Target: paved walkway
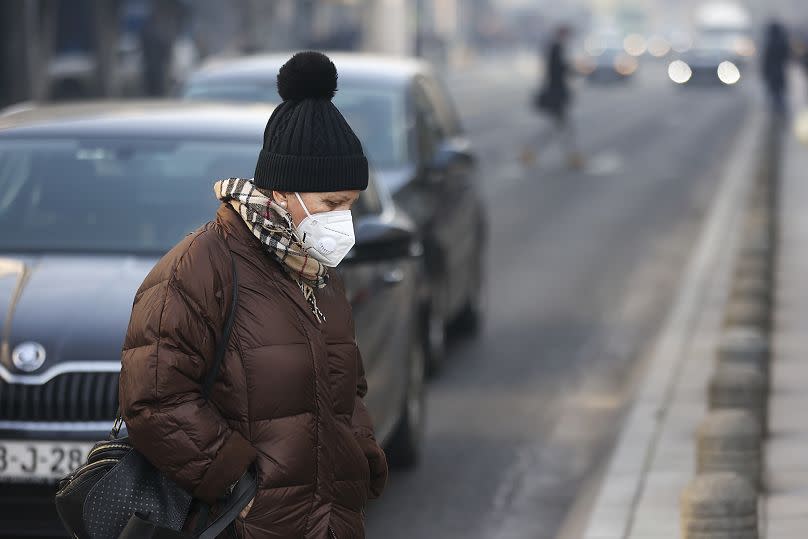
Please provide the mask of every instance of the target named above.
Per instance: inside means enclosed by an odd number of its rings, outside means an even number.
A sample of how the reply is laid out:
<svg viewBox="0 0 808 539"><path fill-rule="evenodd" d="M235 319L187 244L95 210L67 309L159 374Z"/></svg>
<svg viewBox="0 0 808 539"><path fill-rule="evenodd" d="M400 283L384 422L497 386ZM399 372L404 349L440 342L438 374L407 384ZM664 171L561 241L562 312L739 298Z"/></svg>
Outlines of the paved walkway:
<svg viewBox="0 0 808 539"><path fill-rule="evenodd" d="M766 447L766 482L768 493L765 505L767 537L773 539L804 539L808 534L808 281L808 170L808 146L803 146L792 136L788 136L785 144L781 204L781 225L773 343L772 380L770 403L770 434Z"/></svg>

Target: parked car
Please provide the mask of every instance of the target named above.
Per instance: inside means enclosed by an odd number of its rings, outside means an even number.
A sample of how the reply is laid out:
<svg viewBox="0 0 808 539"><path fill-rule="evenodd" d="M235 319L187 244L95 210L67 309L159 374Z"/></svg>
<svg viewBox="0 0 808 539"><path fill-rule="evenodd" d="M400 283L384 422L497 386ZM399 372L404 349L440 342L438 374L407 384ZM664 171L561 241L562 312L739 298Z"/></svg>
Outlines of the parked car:
<svg viewBox="0 0 808 539"><path fill-rule="evenodd" d="M476 183L475 157L449 94L428 64L417 60L347 53L330 55L339 72L339 88L334 102L347 118L361 140L380 179L398 204L415 221L424 244L430 289L429 300L423 307L425 344L431 372L437 371L445 356L446 329L449 325L472 334L480 327L484 310L485 276L484 268L487 222ZM190 76L181 93L186 99L279 103L275 76L290 54L271 54L212 61Z"/></svg>
<svg viewBox="0 0 808 539"><path fill-rule="evenodd" d="M188 233L213 217L219 204L212 191L213 181L224 176L252 176L270 107L160 103L105 103L41 108L0 116L0 281L0 340L0 533L44 532L51 525L53 482L84 461L91 442L107 436L117 407L120 354L135 291L159 257ZM424 414L424 359L417 311L423 301L422 250L413 225L373 178L354 208L357 244L340 268L352 306L370 388L366 401L380 438L400 464L414 464L418 457Z"/></svg>

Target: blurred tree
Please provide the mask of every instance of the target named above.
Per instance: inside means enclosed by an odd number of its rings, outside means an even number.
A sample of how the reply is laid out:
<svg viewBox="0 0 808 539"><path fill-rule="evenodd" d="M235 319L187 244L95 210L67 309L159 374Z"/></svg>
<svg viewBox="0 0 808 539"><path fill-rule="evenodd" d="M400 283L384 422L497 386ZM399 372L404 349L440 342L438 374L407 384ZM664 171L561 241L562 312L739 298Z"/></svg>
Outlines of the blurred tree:
<svg viewBox="0 0 808 539"><path fill-rule="evenodd" d="M416 43L416 5L410 0L364 0L362 10L362 46L364 50L377 53L397 55L410 55L414 54Z"/></svg>
<svg viewBox="0 0 808 539"><path fill-rule="evenodd" d="M120 28L120 18L121 0L93 0L91 5L93 21L95 29L95 47L97 87L98 94L102 96L115 96L120 93L119 82L116 72L116 61Z"/></svg>
<svg viewBox="0 0 808 539"><path fill-rule="evenodd" d="M256 18L269 6L274 6L276 0L229 0L225 2L218 0L185 0L188 4L188 13L191 34L199 56L202 59L215 56L230 56L253 50L259 41L258 34L267 32L266 19ZM269 12L274 12L274 7Z"/></svg>
<svg viewBox="0 0 808 539"><path fill-rule="evenodd" d="M21 1L0 1L0 106L31 99L40 100L47 96L47 67L52 53L54 33L58 0L35 0Z"/></svg>
<svg viewBox="0 0 808 539"><path fill-rule="evenodd" d="M315 12L315 0L299 0L296 4L296 10L294 22L295 34L298 38L300 43L304 44L308 47L313 42L313 24Z"/></svg>
<svg viewBox="0 0 808 539"><path fill-rule="evenodd" d="M143 53L143 81L146 94L150 96L161 96L167 94L173 47L182 26L184 15L184 7L179 0L160 0L152 2L149 15L142 29L141 40L141 45ZM105 0L94 0L99 3Z"/></svg>
<svg viewBox="0 0 808 539"><path fill-rule="evenodd" d="M121 0L55 0L54 21L52 31L42 31L41 38L51 40L49 60L42 65L46 97L50 99L73 99L117 95L120 86L116 63L121 20L120 14Z"/></svg>
<svg viewBox="0 0 808 539"><path fill-rule="evenodd" d="M242 11L243 13L244 42L242 48L242 52L247 53L254 53L265 50L270 48L270 39L271 32L268 27L272 22L275 17L275 13L277 9L277 2L264 0L246 0Z"/></svg>

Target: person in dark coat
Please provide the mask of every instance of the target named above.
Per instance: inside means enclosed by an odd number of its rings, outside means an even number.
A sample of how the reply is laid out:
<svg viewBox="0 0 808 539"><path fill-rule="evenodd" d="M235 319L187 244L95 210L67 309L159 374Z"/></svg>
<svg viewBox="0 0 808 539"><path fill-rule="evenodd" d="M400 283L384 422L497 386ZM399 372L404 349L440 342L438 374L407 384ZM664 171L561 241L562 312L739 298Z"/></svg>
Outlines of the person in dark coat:
<svg viewBox="0 0 808 539"><path fill-rule="evenodd" d="M556 31L554 37L546 51L546 61L545 78L540 90L535 97L535 105L538 110L550 117L553 123L551 131L542 134L531 148L526 148L522 160L532 165L537 155L549 142L552 137L559 136L566 153L568 165L572 168L580 168L583 164L583 160L576 147L573 125L569 115L569 110L572 100L572 94L569 81L571 70L566 58L566 45L571 33L569 26L560 26Z"/></svg>
<svg viewBox="0 0 808 539"><path fill-rule="evenodd" d="M787 87L786 68L791 55L788 35L784 26L775 20L768 25L766 32L762 62L763 78L770 100L773 112L782 115L786 113L786 93Z"/></svg>
<svg viewBox="0 0 808 539"><path fill-rule="evenodd" d="M353 246L351 207L368 184L368 163L358 138L332 101L337 85L337 72L332 62L319 52L298 53L282 67L278 76L278 91L283 100L269 118L253 179L231 178L215 182L214 193L222 202L215 219L181 241L157 263L137 292L123 348L119 400L131 442L155 467L198 499L213 506L250 467L258 483L258 493L235 521L233 533L244 539L364 539L364 504L382 493L388 475L385 455L375 438L371 419L363 399L368 389L349 304L340 277L331 271ZM212 363L232 299L232 264L236 264L238 288L233 329L208 401L202 397L203 382ZM185 528L193 527L195 515L190 515Z"/></svg>
<svg viewBox="0 0 808 539"><path fill-rule="evenodd" d="M549 114L562 119L566 117L571 98L568 76L568 67L565 48L570 32L567 27L560 27L557 31L555 39L551 43L547 51L547 66L545 87L543 91L546 109Z"/></svg>

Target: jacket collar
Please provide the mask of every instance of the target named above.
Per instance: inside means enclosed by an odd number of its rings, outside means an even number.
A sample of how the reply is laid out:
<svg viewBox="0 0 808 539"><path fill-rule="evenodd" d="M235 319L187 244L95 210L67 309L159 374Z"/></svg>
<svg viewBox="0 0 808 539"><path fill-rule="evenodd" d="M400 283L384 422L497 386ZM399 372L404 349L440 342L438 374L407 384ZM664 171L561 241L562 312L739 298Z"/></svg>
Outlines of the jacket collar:
<svg viewBox="0 0 808 539"><path fill-rule="evenodd" d="M216 220L223 230L225 238L231 251L238 253L247 258L255 258L258 252L263 252L261 242L251 233L242 219L235 210L228 204L222 203L216 213Z"/></svg>
<svg viewBox="0 0 808 539"><path fill-rule="evenodd" d="M223 231L228 246L231 251L261 267L270 273L276 286L295 303L307 318L314 323L315 327L320 325L310 307L297 283L283 269L280 264L269 256L260 240L253 235L239 214L228 204L222 203L217 211L216 220Z"/></svg>

